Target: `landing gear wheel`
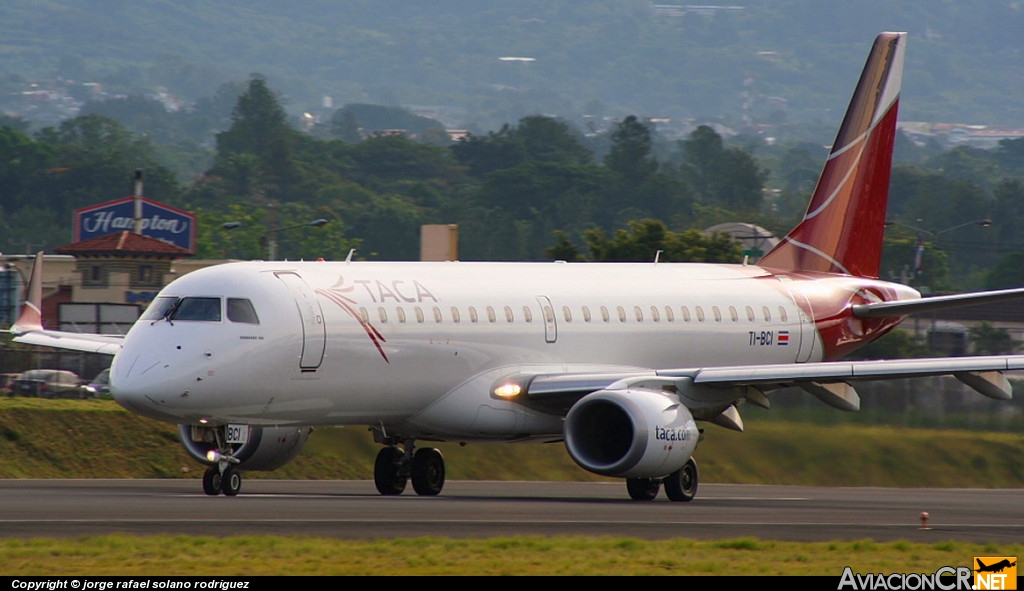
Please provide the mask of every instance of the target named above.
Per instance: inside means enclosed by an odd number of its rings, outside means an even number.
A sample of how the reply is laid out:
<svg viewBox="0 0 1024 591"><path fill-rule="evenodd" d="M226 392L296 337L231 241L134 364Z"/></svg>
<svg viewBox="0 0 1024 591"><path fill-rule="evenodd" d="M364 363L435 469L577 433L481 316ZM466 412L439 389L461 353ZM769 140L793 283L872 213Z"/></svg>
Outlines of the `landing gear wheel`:
<svg viewBox="0 0 1024 591"><path fill-rule="evenodd" d="M664 479L664 485L666 494L670 500L675 501L689 502L695 497L698 486L698 471L696 463L691 457L686 464L679 470Z"/></svg>
<svg viewBox="0 0 1024 591"><path fill-rule="evenodd" d="M657 479L637 478L628 478L626 481L627 490L631 499L639 501L649 501L654 499L657 495L661 486L661 481Z"/></svg>
<svg viewBox="0 0 1024 591"><path fill-rule="evenodd" d="M240 491L242 480L241 474L231 467L227 467L221 477L221 482L222 492L227 496L236 496Z"/></svg>
<svg viewBox="0 0 1024 591"><path fill-rule="evenodd" d="M216 466L206 469L203 478L203 487L204 493L211 496L215 496L221 494L222 482L222 477L218 468Z"/></svg>
<svg viewBox="0 0 1024 591"><path fill-rule="evenodd" d="M374 480L376 488L381 495L399 495L404 491L407 481L407 476L401 473L401 462L404 455L403 451L393 446L382 448L376 458L374 468Z"/></svg>
<svg viewBox="0 0 1024 591"><path fill-rule="evenodd" d="M434 496L440 494L445 481L445 467L443 457L437 449L431 448L422 448L417 450L413 458L411 468L411 478L414 489L419 496Z"/></svg>

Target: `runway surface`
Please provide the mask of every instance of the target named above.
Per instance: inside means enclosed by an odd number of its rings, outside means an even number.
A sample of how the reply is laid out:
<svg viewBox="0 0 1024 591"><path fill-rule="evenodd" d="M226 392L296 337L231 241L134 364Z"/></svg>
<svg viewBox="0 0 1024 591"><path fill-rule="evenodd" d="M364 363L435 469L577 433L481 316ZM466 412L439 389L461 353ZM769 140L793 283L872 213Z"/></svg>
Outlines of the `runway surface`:
<svg viewBox="0 0 1024 591"><path fill-rule="evenodd" d="M458 481L447 483L440 497L418 497L410 491L398 497L379 497L371 481L292 481L247 479L238 497L206 497L198 480L0 480L0 538L71 537L112 533L209 535L214 536L262 534L321 536L353 539L420 536L487 537L518 535L624 536L651 539L682 537L705 539L748 537L800 541L875 539L932 542L951 540L1005 543L1024 541L1024 490L837 488L701 484L697 498L691 503L668 502L662 493L654 502L629 501L623 483L482 482ZM921 529L920 513L929 512L928 529Z"/></svg>

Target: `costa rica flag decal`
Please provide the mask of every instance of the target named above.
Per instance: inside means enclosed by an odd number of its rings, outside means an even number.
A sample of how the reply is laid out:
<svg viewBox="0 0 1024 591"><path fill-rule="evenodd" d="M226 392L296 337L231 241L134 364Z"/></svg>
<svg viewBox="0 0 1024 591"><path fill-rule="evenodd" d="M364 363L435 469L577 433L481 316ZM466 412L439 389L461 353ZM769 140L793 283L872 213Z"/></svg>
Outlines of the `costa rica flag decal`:
<svg viewBox="0 0 1024 591"><path fill-rule="evenodd" d="M779 346L785 346L789 344L789 331L779 331L778 335L777 342Z"/></svg>

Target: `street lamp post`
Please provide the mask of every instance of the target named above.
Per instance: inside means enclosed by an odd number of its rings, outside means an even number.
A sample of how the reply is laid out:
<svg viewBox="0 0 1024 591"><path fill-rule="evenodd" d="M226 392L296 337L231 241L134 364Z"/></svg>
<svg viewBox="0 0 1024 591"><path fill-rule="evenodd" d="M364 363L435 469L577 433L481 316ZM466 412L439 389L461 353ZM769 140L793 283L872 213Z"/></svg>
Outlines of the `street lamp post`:
<svg viewBox="0 0 1024 591"><path fill-rule="evenodd" d="M886 220L885 227L895 225L904 227L917 232L917 247L915 251L913 272L914 276L921 275L923 264L923 258L925 250L925 236L930 237L933 241L937 241L937 237L948 232L972 226L976 226L985 228L990 227L994 222L988 218L980 218L937 230L930 230L922 228L902 222L893 220ZM906 267L904 267L903 283L908 283L905 273Z"/></svg>
<svg viewBox="0 0 1024 591"><path fill-rule="evenodd" d="M266 233L260 237L260 242L261 252L266 246L267 256L267 260L275 260L277 256L277 241L276 236L278 232L305 227L322 227L328 223L327 219L320 218L308 222L282 227L270 227ZM234 221L223 223L221 227L226 230L231 230L242 226L241 222Z"/></svg>
<svg viewBox="0 0 1024 591"><path fill-rule="evenodd" d="M895 225L902 226L915 231L921 234L925 234L934 238L941 234L974 225L981 227L990 227L993 223L991 219L985 218L980 218L950 227L938 230L929 230L917 227L903 222L892 220L886 220L885 226Z"/></svg>

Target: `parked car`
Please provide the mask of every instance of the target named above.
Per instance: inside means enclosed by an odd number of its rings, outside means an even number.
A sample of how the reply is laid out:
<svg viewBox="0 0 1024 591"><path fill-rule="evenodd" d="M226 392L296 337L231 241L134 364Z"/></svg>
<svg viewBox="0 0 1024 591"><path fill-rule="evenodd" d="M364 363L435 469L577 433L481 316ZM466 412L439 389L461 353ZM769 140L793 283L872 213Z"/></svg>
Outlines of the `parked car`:
<svg viewBox="0 0 1024 591"><path fill-rule="evenodd" d="M19 374L15 373L0 373L0 394L13 395L12 387L14 381Z"/></svg>
<svg viewBox="0 0 1024 591"><path fill-rule="evenodd" d="M97 397L109 395L110 391L109 386L109 368L103 370L94 377L92 381L84 386L83 387L86 393L85 397Z"/></svg>
<svg viewBox="0 0 1024 591"><path fill-rule="evenodd" d="M78 375L70 371L46 369L38 369L25 371L17 377L12 385L12 393L24 396L51 398L82 398L85 392L81 385L81 380Z"/></svg>

